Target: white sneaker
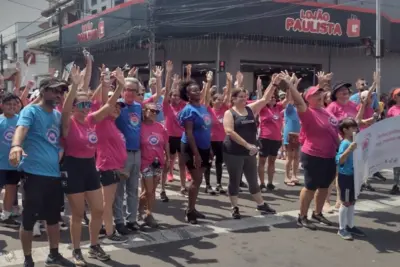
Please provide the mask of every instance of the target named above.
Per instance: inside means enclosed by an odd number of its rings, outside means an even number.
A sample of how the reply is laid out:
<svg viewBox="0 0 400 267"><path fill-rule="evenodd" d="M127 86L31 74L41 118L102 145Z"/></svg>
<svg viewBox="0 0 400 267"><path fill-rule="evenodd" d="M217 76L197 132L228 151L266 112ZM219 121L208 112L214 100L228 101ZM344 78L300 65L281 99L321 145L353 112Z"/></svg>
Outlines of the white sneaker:
<svg viewBox="0 0 400 267"><path fill-rule="evenodd" d="M38 222L36 222L33 228L33 236L35 237L39 237L41 236L40 223Z"/></svg>

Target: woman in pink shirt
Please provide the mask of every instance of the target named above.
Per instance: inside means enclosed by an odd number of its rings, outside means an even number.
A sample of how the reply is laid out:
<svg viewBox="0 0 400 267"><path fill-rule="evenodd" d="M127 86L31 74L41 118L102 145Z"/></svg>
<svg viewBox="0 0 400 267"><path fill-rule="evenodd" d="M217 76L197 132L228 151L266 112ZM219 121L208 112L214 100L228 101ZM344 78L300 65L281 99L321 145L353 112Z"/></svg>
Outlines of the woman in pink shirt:
<svg viewBox="0 0 400 267"><path fill-rule="evenodd" d="M156 115L160 112L155 103L147 103L143 105L143 118L140 137L141 161L141 165L140 169L142 174L142 191L140 195L139 208L140 213L146 207L145 214L143 219L146 224L151 227L157 227L158 225L152 214L154 204L156 187L160 181L164 165L170 163L169 150L168 135L166 130L162 124L156 121Z"/></svg>
<svg viewBox="0 0 400 267"><path fill-rule="evenodd" d="M90 243L89 256L102 261L110 260L110 256L103 251L99 244L98 238L102 223L103 209L103 197L101 189L99 173L96 168L95 155L97 147L98 139L96 132L96 125L106 118L114 107L122 89L125 83L122 71L117 68L116 75L119 87L111 98L97 111L91 112L91 103L86 91L81 91L77 92L76 86L70 90L64 102L61 120L62 124L61 128L62 132L64 148L64 161L62 167L66 177L66 187L65 189L71 209L72 216L71 221L71 236L73 248L73 259L76 265L81 266L86 266L87 264L80 249L81 230L86 200L91 210L91 218L89 227L90 239ZM79 76L71 73L72 79L79 81Z"/></svg>

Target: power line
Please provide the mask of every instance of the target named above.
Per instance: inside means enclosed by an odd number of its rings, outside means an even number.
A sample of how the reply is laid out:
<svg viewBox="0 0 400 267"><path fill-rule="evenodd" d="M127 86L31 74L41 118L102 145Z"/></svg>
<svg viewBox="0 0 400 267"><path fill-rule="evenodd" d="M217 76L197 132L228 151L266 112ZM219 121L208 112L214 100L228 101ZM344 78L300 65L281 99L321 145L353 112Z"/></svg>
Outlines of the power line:
<svg viewBox="0 0 400 267"><path fill-rule="evenodd" d="M6 0L8 1L15 4L26 7L37 10L42 11L44 11L36 7L32 6L17 2L13 0Z"/></svg>

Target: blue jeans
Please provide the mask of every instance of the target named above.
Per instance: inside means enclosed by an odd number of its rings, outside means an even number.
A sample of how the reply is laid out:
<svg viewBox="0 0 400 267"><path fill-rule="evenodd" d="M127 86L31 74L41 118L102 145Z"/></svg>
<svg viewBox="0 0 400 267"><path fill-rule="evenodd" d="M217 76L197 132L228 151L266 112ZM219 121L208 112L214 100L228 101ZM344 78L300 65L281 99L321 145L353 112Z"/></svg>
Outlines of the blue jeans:
<svg viewBox="0 0 400 267"><path fill-rule="evenodd" d="M114 224L124 224L126 219L127 222L136 222L137 218L138 204L138 188L140 175L140 171L141 155L140 150L135 152L128 152L128 156L125 165L124 171L129 174L129 178L120 182L118 185L115 196L115 200L113 206ZM127 196L126 207L126 211L127 217L125 218L124 217L123 203L125 196L125 192Z"/></svg>

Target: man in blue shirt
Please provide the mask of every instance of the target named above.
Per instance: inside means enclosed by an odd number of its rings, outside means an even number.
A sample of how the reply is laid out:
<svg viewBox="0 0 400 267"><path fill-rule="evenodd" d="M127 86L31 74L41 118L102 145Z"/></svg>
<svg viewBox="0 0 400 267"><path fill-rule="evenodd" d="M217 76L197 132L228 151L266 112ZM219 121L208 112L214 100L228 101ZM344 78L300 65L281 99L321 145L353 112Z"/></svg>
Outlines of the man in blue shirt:
<svg viewBox="0 0 400 267"><path fill-rule="evenodd" d="M157 93L157 79L153 77L149 81L149 92L146 92L144 95L144 100L146 100L153 96L154 97ZM156 104L157 108L160 112L158 113L156 118L157 122L164 123L163 106L164 97L162 96L161 96L157 98L157 102Z"/></svg>
<svg viewBox="0 0 400 267"><path fill-rule="evenodd" d="M356 83L357 92L350 97L350 101L351 101L357 104L360 104L360 95L359 97L360 92L370 89L368 87L367 81L365 79L361 79L361 78L357 80ZM372 102L371 106L374 110L376 113L379 109L379 103L378 98L376 93L374 92L372 95Z"/></svg>
<svg viewBox="0 0 400 267"><path fill-rule="evenodd" d="M60 102L65 91L68 90L68 84L55 78L46 78L40 82L40 100L39 104L31 105L26 107L21 111L11 146L9 157L10 163L14 166L18 166L19 170L23 171L25 175L23 186L24 192L24 197L22 217L22 226L20 232L20 236L25 258L25 267L33 267L34 265L31 253L33 226L37 220L46 220L47 224L47 231L49 238L50 253L46 261L46 266L73 266L71 262L65 259L58 251L60 232L59 228L61 201L59 201L63 195L63 190L60 177L59 163L61 114L54 109Z"/></svg>
<svg viewBox="0 0 400 267"><path fill-rule="evenodd" d="M142 108L140 103L134 101L139 91L139 81L135 78L125 78L125 87L122 94L123 98L118 101L124 102L126 106L121 109L121 114L116 120L116 125L125 137L128 157L125 164L124 172L128 174L129 178L119 183L117 189L113 208L114 218L116 229L121 235L126 235L133 231L139 230L139 226L136 221L137 217L138 201L138 189L140 173L141 154L140 153L140 134L142 115ZM126 191L127 197L127 212L126 225L125 222L123 207L123 202Z"/></svg>

